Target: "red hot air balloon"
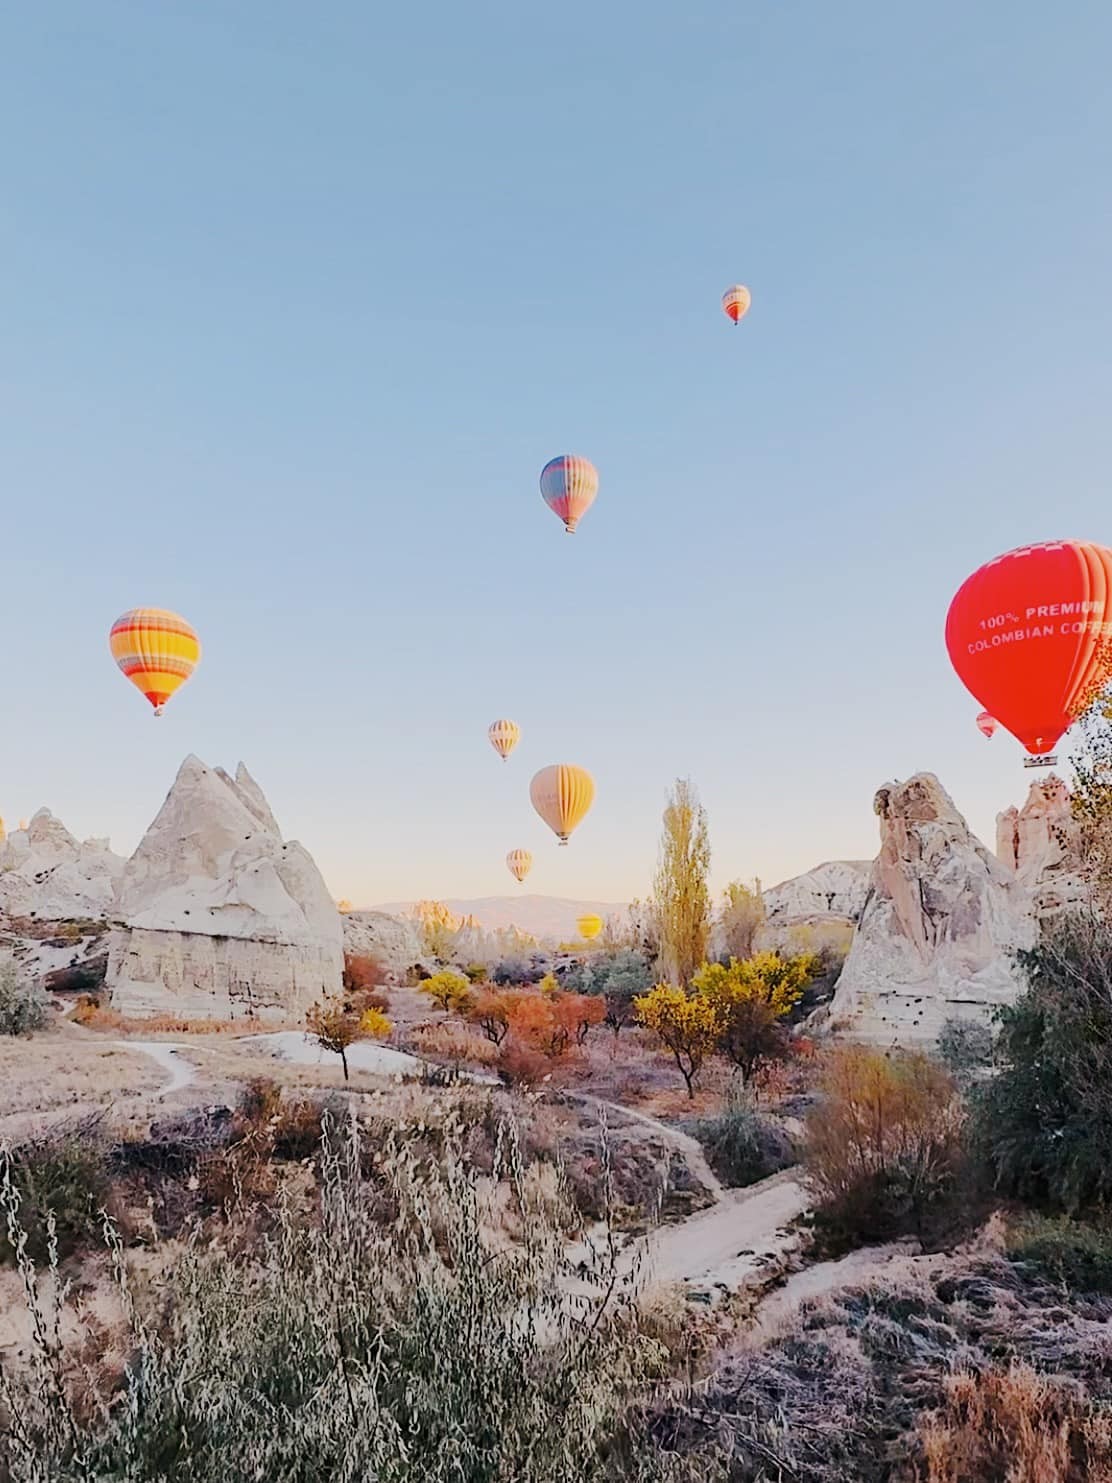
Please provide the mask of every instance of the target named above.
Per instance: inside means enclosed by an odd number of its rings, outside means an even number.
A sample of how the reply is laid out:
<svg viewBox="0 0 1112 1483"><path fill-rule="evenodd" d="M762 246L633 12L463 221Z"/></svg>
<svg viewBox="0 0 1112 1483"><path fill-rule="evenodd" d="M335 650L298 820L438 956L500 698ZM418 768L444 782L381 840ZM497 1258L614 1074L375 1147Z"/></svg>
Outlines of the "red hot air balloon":
<svg viewBox="0 0 1112 1483"><path fill-rule="evenodd" d="M964 684L988 712L1034 756L1047 755L1081 712L1088 707L1108 676L1112 651L1112 550L1092 543L1062 541L1018 548L983 565L964 582L952 601L946 620L946 641L951 661Z"/></svg>
<svg viewBox="0 0 1112 1483"><path fill-rule="evenodd" d="M976 723L980 731L986 738L991 739L998 728L999 723L996 720L988 711L981 711L976 718Z"/></svg>

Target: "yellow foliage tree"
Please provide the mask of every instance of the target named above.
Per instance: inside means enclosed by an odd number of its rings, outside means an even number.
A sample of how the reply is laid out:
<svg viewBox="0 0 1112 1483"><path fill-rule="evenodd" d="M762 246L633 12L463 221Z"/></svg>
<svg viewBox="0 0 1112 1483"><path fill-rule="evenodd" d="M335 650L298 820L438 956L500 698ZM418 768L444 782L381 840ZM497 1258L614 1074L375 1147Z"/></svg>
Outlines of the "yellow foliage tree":
<svg viewBox="0 0 1112 1483"><path fill-rule="evenodd" d="M383 1039L391 1033L392 1023L382 1011L372 1007L364 1010L360 1018L360 1029L363 1035L376 1039Z"/></svg>
<svg viewBox="0 0 1112 1483"><path fill-rule="evenodd" d="M552 972L548 972L540 980L538 986L539 991L545 994L552 994L560 990L560 982Z"/></svg>
<svg viewBox="0 0 1112 1483"><path fill-rule="evenodd" d="M662 971L685 988L706 956L710 927L710 900L707 882L710 862L710 847L706 813L690 780L677 778L665 810L654 889L653 907L660 937L660 958Z"/></svg>
<svg viewBox="0 0 1112 1483"><path fill-rule="evenodd" d="M445 1013L462 1012L467 1006L470 1000L470 984L466 977L458 973L450 971L444 971L431 976L419 984L419 991L430 996Z"/></svg>
<svg viewBox="0 0 1112 1483"><path fill-rule="evenodd" d="M653 1032L670 1051L685 1081L689 1098L694 1098L693 1083L705 1061L717 1048L722 1026L718 1010L709 997L668 984L659 984L647 994L634 999L634 1007L638 1021Z"/></svg>
<svg viewBox="0 0 1112 1483"><path fill-rule="evenodd" d="M757 934L767 918L760 880L755 878L750 886L740 881L731 882L724 891L720 921L727 951L733 957L745 959L753 955Z"/></svg>
<svg viewBox="0 0 1112 1483"><path fill-rule="evenodd" d="M727 1004L739 998L762 1000L778 1018L786 1015L799 1001L807 984L819 973L821 965L817 955L802 954L785 958L775 952L765 951L743 960L732 958L728 966L716 963L703 965L692 981L693 989L720 1004Z"/></svg>

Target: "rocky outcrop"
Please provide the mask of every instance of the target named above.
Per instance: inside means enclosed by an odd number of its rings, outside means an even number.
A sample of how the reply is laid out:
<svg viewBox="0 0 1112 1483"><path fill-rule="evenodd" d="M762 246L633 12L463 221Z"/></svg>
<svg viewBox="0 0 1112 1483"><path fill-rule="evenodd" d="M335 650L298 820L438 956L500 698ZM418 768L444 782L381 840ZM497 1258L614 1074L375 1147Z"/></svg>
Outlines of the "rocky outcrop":
<svg viewBox="0 0 1112 1483"><path fill-rule="evenodd" d="M90 839L80 843L47 808L38 811L25 827L11 832L0 843L0 914L44 921L69 921L85 918L104 919L113 905L116 885L125 868L125 861L110 850L108 839Z"/></svg>
<svg viewBox="0 0 1112 1483"><path fill-rule="evenodd" d="M232 1018L247 1014L300 1019L309 1002L339 987L342 965L342 922L312 858L300 843L284 841L262 792L241 763L234 778L192 756L185 760L162 807L119 879L115 910L122 925L112 934L107 981L114 1007L128 1014L170 1013L185 1017Z"/></svg>
<svg viewBox="0 0 1112 1483"><path fill-rule="evenodd" d="M1029 889L976 839L939 781L932 774L917 774L906 782L889 784L877 792L874 805L880 824L880 852L873 867L870 890L829 1013L829 1023L858 1038L901 1044L933 1041L947 1017L988 1018L994 1006L1014 1000L1019 987L1012 953L1034 941L1035 926Z"/></svg>
<svg viewBox="0 0 1112 1483"><path fill-rule="evenodd" d="M766 918L757 935L757 947L784 952L829 948L844 954L868 896L872 867L870 861L830 861L763 891Z"/></svg>
<svg viewBox="0 0 1112 1483"><path fill-rule="evenodd" d="M345 954L373 956L380 962L393 982L403 982L409 968L423 963L426 957L417 925L414 920L378 911L348 912L341 916Z"/></svg>
<svg viewBox="0 0 1112 1483"><path fill-rule="evenodd" d="M1061 779L1053 774L1044 780L1033 783L1022 808L1010 807L997 816L997 855L1031 894L1033 910L1038 917L1046 917L1084 899L1085 889L1081 874L1077 824L1072 815L1070 790Z"/></svg>

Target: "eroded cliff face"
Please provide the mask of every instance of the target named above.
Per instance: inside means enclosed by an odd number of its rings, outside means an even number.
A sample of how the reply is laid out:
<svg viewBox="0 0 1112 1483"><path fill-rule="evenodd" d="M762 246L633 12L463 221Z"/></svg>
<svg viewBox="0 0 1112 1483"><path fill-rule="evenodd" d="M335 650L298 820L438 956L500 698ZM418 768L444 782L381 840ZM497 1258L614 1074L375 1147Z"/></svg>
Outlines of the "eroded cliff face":
<svg viewBox="0 0 1112 1483"><path fill-rule="evenodd" d="M26 917L41 921L64 921L84 918L103 919L112 909L117 883L124 870L126 861L112 852L107 839L91 839L79 842L48 809L40 809L26 826L10 832L0 843L0 913L13 917Z"/></svg>
<svg viewBox="0 0 1112 1483"><path fill-rule="evenodd" d="M1030 889L977 840L936 777L924 773L879 789L873 802L880 826L880 850L873 867L870 889L830 1011L829 1023L859 1038L892 1043L933 1042L948 1017L988 1019L995 1005L1013 1001L1019 989L1014 950L1033 944L1036 928Z"/></svg>
<svg viewBox="0 0 1112 1483"><path fill-rule="evenodd" d="M190 1017L232 1018L248 1014L299 1020L312 1000L339 989L343 957L341 918L310 855L298 842L284 842L264 795L241 763L234 778L192 756L185 760L163 805L119 879L114 911L121 924L112 936L107 981L115 1008L130 1014L170 1013Z"/></svg>
<svg viewBox="0 0 1112 1483"><path fill-rule="evenodd" d="M1052 774L1047 779L1033 783L1022 808L1010 807L997 816L997 856L1030 892L1036 917L1045 917L1084 900L1085 888L1082 878L1077 824L1072 815L1070 791L1061 779Z"/></svg>

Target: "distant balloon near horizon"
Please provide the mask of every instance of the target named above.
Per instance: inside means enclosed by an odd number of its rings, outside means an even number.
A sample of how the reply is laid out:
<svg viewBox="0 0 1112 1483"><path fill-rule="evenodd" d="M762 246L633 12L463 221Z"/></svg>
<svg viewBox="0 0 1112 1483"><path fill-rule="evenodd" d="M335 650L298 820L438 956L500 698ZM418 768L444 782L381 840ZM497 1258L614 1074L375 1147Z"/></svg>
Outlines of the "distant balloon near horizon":
<svg viewBox="0 0 1112 1483"><path fill-rule="evenodd" d="M492 745L504 762L520 740L520 728L510 719L499 719L492 723L488 729L488 737Z"/></svg>
<svg viewBox="0 0 1112 1483"><path fill-rule="evenodd" d="M577 918L577 929L581 937L587 941L591 941L599 935L602 930L604 923L600 916L593 914L587 914Z"/></svg>
<svg viewBox="0 0 1112 1483"><path fill-rule="evenodd" d="M160 716L166 703L192 675L201 657L201 646L196 632L183 617L167 610L147 607L128 610L113 624L110 633L110 649L119 669L153 706L155 716Z"/></svg>
<svg viewBox="0 0 1112 1483"><path fill-rule="evenodd" d="M595 792L594 780L586 770L570 764L558 764L541 769L533 778L530 785L530 797L535 809L542 819L557 835L560 845L566 846L571 834L587 814L594 800Z"/></svg>
<svg viewBox="0 0 1112 1483"><path fill-rule="evenodd" d="M350 913L353 909L352 902L346 898L342 898L337 903L337 909L340 914L345 915Z"/></svg>
<svg viewBox="0 0 1112 1483"><path fill-rule="evenodd" d="M516 849L509 852L506 857L506 863L510 872L519 883L523 882L531 870L533 862L533 856L528 850Z"/></svg>
<svg viewBox="0 0 1112 1483"><path fill-rule="evenodd" d="M751 295L749 290L745 285L738 284L730 287L722 297L722 307L724 312L736 325L746 316L751 304Z"/></svg>
<svg viewBox="0 0 1112 1483"><path fill-rule="evenodd" d="M545 502L564 523L567 534L573 534L579 521L594 502L598 492L599 478L597 470L588 459L568 454L553 458L542 469L540 477L540 489Z"/></svg>
<svg viewBox="0 0 1112 1483"><path fill-rule="evenodd" d="M999 724L993 716L987 711L981 711L976 718L976 723L980 731L986 738L991 739L998 728Z"/></svg>
<svg viewBox="0 0 1112 1483"><path fill-rule="evenodd" d="M1090 542L1058 541L1016 548L984 564L964 582L952 600L946 619L945 638L952 665L970 693L1033 757L1048 755L1068 728L1092 704L1109 677L1112 633L1112 550Z"/></svg>

